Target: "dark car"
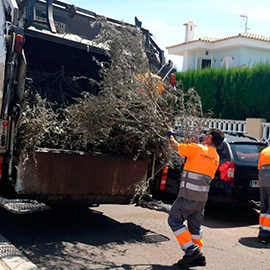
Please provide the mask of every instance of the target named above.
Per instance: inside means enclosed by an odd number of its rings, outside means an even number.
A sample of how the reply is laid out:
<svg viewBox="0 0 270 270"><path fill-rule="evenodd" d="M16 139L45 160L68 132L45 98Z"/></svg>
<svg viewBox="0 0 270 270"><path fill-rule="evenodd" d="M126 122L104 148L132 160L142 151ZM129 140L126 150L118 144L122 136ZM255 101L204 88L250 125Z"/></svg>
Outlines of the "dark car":
<svg viewBox="0 0 270 270"><path fill-rule="evenodd" d="M228 204L243 205L248 205L251 201L258 202L260 199L260 195L258 177L258 169L257 169L259 154L267 145L254 138L246 136L243 134L225 134L225 138L223 142L217 150L220 157L220 164L215 176L211 183L208 201L214 201ZM173 168L165 167L158 173L151 184L150 189L153 196L159 199L166 199L169 201L173 201L176 197L178 193L180 182L180 178L183 166L179 166Z"/></svg>

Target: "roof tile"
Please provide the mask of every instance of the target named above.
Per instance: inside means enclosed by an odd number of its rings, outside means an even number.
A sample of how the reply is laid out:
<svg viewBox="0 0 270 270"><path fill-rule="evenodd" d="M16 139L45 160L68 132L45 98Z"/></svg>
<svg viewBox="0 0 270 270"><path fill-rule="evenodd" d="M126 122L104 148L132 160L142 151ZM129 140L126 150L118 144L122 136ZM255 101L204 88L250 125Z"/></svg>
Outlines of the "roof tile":
<svg viewBox="0 0 270 270"><path fill-rule="evenodd" d="M246 38L259 40L264 41L270 42L270 37L260 35L251 33L239 33L238 35L226 37L227 38L223 38L217 39L219 38L205 37L200 38L197 40L193 40L196 41L203 41L211 43L215 43L216 42L225 40L230 39L241 37Z"/></svg>

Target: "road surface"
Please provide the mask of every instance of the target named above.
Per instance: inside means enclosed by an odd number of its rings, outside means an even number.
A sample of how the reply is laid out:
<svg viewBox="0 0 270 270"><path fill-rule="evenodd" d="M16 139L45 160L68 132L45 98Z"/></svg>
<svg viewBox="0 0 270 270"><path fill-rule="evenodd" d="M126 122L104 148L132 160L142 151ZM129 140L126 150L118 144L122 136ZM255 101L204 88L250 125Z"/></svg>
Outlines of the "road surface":
<svg viewBox="0 0 270 270"><path fill-rule="evenodd" d="M71 208L54 209L49 211L27 215L15 215L8 212L0 208L0 233L40 270L119 270L161 270L178 269L175 264L183 255L167 223L167 213L133 205L104 205L87 209L75 210ZM221 208L216 206L207 209L203 226L204 250L207 260L207 267L194 267L190 269L223 270L253 269L268 270L270 266L270 246L259 243L257 239L258 229L258 211L252 209L232 208ZM31 270L22 266L15 270Z"/></svg>

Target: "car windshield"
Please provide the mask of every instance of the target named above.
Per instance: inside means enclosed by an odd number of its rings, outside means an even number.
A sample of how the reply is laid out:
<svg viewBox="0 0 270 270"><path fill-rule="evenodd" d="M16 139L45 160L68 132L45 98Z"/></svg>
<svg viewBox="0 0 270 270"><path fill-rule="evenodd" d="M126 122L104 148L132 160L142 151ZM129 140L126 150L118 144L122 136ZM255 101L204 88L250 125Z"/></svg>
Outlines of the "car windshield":
<svg viewBox="0 0 270 270"><path fill-rule="evenodd" d="M265 145L257 144L231 144L231 147L235 160L252 163L257 163L258 161L260 152L266 147Z"/></svg>

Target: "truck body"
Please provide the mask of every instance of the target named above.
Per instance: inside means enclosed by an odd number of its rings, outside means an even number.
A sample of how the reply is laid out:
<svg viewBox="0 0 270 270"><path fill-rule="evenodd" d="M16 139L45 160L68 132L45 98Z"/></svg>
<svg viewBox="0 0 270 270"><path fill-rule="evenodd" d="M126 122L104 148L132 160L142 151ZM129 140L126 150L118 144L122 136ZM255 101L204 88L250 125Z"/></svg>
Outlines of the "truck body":
<svg viewBox="0 0 270 270"><path fill-rule="evenodd" d="M8 202L5 197L30 198L49 204L56 203L128 203L134 195L136 185L146 180L149 162L142 160L135 161L131 158L125 157L50 149L41 149L36 153L37 165L31 158L25 169L19 155L14 150L14 137L20 114L20 105L25 89L27 80L39 80L34 74L39 70L52 74L56 73L97 80L99 75L99 67L93 59L93 57L101 61L109 61L104 48L93 44L93 40L98 34L100 30L99 26L91 27L98 15L91 11L58 0L0 0L0 108L1 112L0 121L1 140L0 145L0 168L1 178L0 191L2 202ZM146 38L145 46L150 63L165 74L169 74L163 53L152 38L148 30L141 28ZM55 102L64 102L80 96L80 92L75 92L67 87L65 91L53 91L49 94L40 82L38 91L40 95ZM95 87L90 88L83 78L80 82L83 89L95 94L99 91ZM108 18L108 22L121 25L123 22ZM141 23L136 19L135 25L141 27Z"/></svg>

